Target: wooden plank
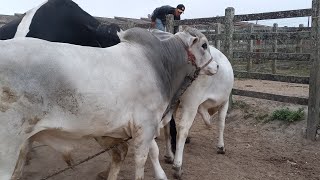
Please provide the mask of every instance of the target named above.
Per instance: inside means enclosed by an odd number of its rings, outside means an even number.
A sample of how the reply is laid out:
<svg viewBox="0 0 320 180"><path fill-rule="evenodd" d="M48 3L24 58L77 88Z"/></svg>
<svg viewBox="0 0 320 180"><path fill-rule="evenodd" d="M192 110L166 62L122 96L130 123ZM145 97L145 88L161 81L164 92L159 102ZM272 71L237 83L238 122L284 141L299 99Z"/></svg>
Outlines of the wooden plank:
<svg viewBox="0 0 320 180"><path fill-rule="evenodd" d="M233 57L236 58L256 58L266 60L283 60L302 61L310 61L310 54L298 53L282 53L264 52L258 52L260 53L252 52L246 52L236 51L234 52L233 53Z"/></svg>
<svg viewBox="0 0 320 180"><path fill-rule="evenodd" d="M243 21L259 20L268 19L280 19L285 18L304 17L311 16L311 9L301 9L299 10L280 11L278 12L269 12L263 13L251 14L235 15L233 20L234 22ZM225 22L225 18L224 16L220 16L218 17L204 18L200 18L179 20L175 20L174 25L186 25L201 24L216 23L220 23L224 24Z"/></svg>
<svg viewBox="0 0 320 180"><path fill-rule="evenodd" d="M166 32L172 33L173 35L174 31L174 24L173 26L174 16L171 14L170 14L166 16L166 23L167 21L165 28L166 28Z"/></svg>
<svg viewBox="0 0 320 180"><path fill-rule="evenodd" d="M203 18L188 19L180 20L175 20L174 23L175 26L182 25L186 25L203 24L216 23L220 23L224 24L225 22L225 17L223 16L218 16L220 17Z"/></svg>
<svg viewBox="0 0 320 180"><path fill-rule="evenodd" d="M275 101L289 103L303 105L308 105L308 98L300 97L295 97L289 96L279 95L268 93L259 92L244 90L237 89L233 89L232 92L233 95L236 95L249 97L263 99Z"/></svg>
<svg viewBox="0 0 320 180"><path fill-rule="evenodd" d="M258 46L253 46L253 50L259 49L260 50L269 51L273 51L274 46L272 45L260 45ZM297 46L297 44L288 44L282 45L284 44L280 45L278 43L277 47L278 51L280 49L295 49ZM246 44L235 44L234 46L234 50L239 51L243 51L247 50L247 46L249 45ZM208 39L209 41L211 40L209 39Z"/></svg>
<svg viewBox="0 0 320 180"><path fill-rule="evenodd" d="M309 101L308 108L307 131L307 138L311 140L315 140L316 134L319 127L320 117L319 118L320 109L319 111L320 105L320 50L320 5L319 0L313 0L312 3L312 44L312 48L313 52L311 57L311 61L312 65L310 71Z"/></svg>
<svg viewBox="0 0 320 180"><path fill-rule="evenodd" d="M225 10L225 23L224 21L225 27L225 35L223 52L226 57L227 57L231 64L232 66L234 62L233 59L233 39L234 29L234 25L233 21L235 12L234 8L230 7ZM232 107L232 94L230 94L229 99L229 109L233 108Z"/></svg>
<svg viewBox="0 0 320 180"><path fill-rule="evenodd" d="M221 28L222 30L221 25L219 22L217 25L216 23L215 30L216 35L217 34L221 34ZM215 40L215 47L219 50L221 50L221 40Z"/></svg>
<svg viewBox="0 0 320 180"><path fill-rule="evenodd" d="M298 10L291 10L285 11L271 12L252 14L236 15L233 21L248 21L257 20L276 19L291 18L300 17L304 17L311 16L311 9L302 9Z"/></svg>
<svg viewBox="0 0 320 180"><path fill-rule="evenodd" d="M258 32L248 33L234 33L233 35L233 39L236 40L247 40L245 41L252 40L286 40L305 39L310 40L311 38L311 32L305 31L301 31L303 32L278 32L276 33L272 32L256 33ZM205 36L209 39L214 41L217 40L223 40L224 38L224 34L214 34L210 32L203 32Z"/></svg>
<svg viewBox="0 0 320 180"><path fill-rule="evenodd" d="M273 48L272 48L274 53L277 53L278 51L278 42L276 38L274 41L273 39ZM272 64L272 74L276 74L276 60L278 59L273 59ZM276 23L273 24L272 32L277 33L278 29L278 24Z"/></svg>
<svg viewBox="0 0 320 180"><path fill-rule="evenodd" d="M277 31L280 32L290 32L305 31L311 31L311 27L278 27ZM271 27L259 27L255 29L255 32L268 32L273 28Z"/></svg>
<svg viewBox="0 0 320 180"><path fill-rule="evenodd" d="M305 31L301 32L279 32L275 33L271 32L259 33L234 33L233 38L235 40L276 40L274 39L281 40L286 40L305 39L311 39L311 32Z"/></svg>
<svg viewBox="0 0 320 180"><path fill-rule="evenodd" d="M223 33L219 34L215 34L210 32L203 32L203 33L207 38L208 40L215 41L220 40L220 41L224 40L225 36L225 34Z"/></svg>
<svg viewBox="0 0 320 180"><path fill-rule="evenodd" d="M234 76L237 78L257 79L264 80L276 81L283 82L295 83L304 84L309 84L309 77L297 76L291 76L279 75L263 73L259 73L240 71L234 71Z"/></svg>
<svg viewBox="0 0 320 180"><path fill-rule="evenodd" d="M254 59L249 57L245 59L247 59L247 64L246 68L247 72L250 72L252 69L253 62L251 61ZM249 40L248 42L247 49L248 52L253 52L254 43L253 40ZM248 27L249 33L252 33L254 30L254 25L252 24ZM234 57L234 54L233 55Z"/></svg>

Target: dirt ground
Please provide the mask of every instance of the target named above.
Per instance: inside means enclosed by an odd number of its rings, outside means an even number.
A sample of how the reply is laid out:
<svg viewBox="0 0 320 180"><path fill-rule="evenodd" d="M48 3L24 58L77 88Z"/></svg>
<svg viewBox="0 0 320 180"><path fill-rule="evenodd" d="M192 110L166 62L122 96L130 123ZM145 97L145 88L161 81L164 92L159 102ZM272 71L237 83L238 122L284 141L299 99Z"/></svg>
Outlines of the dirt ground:
<svg viewBox="0 0 320 180"><path fill-rule="evenodd" d="M263 118L269 115L276 109L287 107L295 109L302 107L307 113L307 107L295 105L244 97L234 96L235 107L229 112L226 122L225 133L225 139L226 155L216 154L217 132L217 128L214 123L212 128L206 127L198 114L196 120L190 132L191 139L191 143L186 145L184 153L184 158L183 167L184 173L181 179L188 180L240 180L244 179L297 180L320 180L320 142L313 142L305 140L303 132L306 126L306 118L302 121L291 124L276 121L270 122L264 122ZM67 167L59 154L47 147L35 145L32 154L32 160L25 170L23 179L28 180L33 180L40 179L55 171ZM237 80L235 84L235 88L305 97L308 97L308 86L306 85L273 82L269 81L249 80ZM108 153L105 153L68 171L51 178L53 180L94 180L97 173L106 169L110 160ZM99 146L93 141L83 141L73 155L75 161L77 162L101 150ZM118 178L122 180L132 179L134 175L133 152L130 150ZM165 146L163 136L157 139L160 150L160 157L161 163L169 179L173 179L173 174L172 165L165 163L163 158ZM145 179L149 180L154 179L154 174L150 161L148 159L145 170ZM236 106L240 104L245 106Z"/></svg>

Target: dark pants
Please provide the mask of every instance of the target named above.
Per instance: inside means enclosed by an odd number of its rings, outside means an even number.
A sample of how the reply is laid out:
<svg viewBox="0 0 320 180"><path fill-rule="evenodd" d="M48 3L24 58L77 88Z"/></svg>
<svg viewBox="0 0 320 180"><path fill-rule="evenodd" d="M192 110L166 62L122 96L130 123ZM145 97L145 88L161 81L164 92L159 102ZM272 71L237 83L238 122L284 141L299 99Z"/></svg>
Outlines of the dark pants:
<svg viewBox="0 0 320 180"><path fill-rule="evenodd" d="M176 139L177 133L175 121L172 115L172 119L170 121L170 128L171 144L171 149L174 154L176 150ZM186 139L186 142L184 143L189 144L190 142L190 138L189 135Z"/></svg>
<svg viewBox="0 0 320 180"><path fill-rule="evenodd" d="M172 119L170 121L170 128L171 144L171 148L173 153L175 153L176 149L176 139L177 133L175 121L172 115Z"/></svg>

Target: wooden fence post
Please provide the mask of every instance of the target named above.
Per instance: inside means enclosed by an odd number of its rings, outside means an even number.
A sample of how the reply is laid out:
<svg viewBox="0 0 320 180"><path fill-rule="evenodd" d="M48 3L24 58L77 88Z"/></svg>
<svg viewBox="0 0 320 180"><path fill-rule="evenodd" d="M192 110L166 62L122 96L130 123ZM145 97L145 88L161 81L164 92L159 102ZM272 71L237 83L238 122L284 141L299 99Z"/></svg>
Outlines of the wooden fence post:
<svg viewBox="0 0 320 180"><path fill-rule="evenodd" d="M246 68L247 72L250 72L252 69L253 64L252 63L252 58L248 57L247 61L247 65ZM248 52L253 52L253 40L248 40L248 46L247 48ZM253 33L254 29L254 25L252 23L248 28L249 33Z"/></svg>
<svg viewBox="0 0 320 180"><path fill-rule="evenodd" d="M311 67L310 71L309 90L308 112L307 129L306 133L307 137L307 139L314 140L316 136L319 124L319 120L320 96L320 44L320 5L319 0L312 0L312 26L311 30L312 42Z"/></svg>
<svg viewBox="0 0 320 180"><path fill-rule="evenodd" d="M296 53L302 53L302 41L304 40L301 39L299 39L297 40ZM301 28L305 26L303 24L299 24L299 28Z"/></svg>
<svg viewBox="0 0 320 180"><path fill-rule="evenodd" d="M219 23L217 23L215 27L215 34L218 34L216 35L221 34L221 24ZM216 40L215 43L215 47L219 50L221 50L221 40Z"/></svg>
<svg viewBox="0 0 320 180"><path fill-rule="evenodd" d="M224 55L227 57L233 67L234 62L233 61L233 40L234 26L233 22L235 13L235 9L232 7L227 7L229 8L225 9L225 34L224 47L223 52L224 50ZM229 109L233 108L232 107L232 93L230 94L229 103Z"/></svg>
<svg viewBox="0 0 320 180"><path fill-rule="evenodd" d="M273 43L272 50L273 48L273 52L277 53L278 52L277 50L278 46L277 43L277 39L275 39ZM274 60L276 59L272 60L272 74L276 74L276 60ZM273 27L272 29L273 33L277 33L278 29L278 25L279 24L275 23L274 22Z"/></svg>
<svg viewBox="0 0 320 180"><path fill-rule="evenodd" d="M126 26L127 24L127 29L129 29L135 27L135 23L133 22L127 22Z"/></svg>
<svg viewBox="0 0 320 180"><path fill-rule="evenodd" d="M166 25L165 29L167 33L168 32L174 34L174 16L171 14L170 14L166 16Z"/></svg>

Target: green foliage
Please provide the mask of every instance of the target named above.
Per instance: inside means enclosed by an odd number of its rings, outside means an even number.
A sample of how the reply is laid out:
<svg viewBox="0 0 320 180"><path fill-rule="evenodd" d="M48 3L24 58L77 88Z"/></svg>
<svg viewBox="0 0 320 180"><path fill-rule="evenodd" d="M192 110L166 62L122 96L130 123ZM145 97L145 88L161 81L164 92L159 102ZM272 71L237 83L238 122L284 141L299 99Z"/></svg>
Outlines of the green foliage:
<svg viewBox="0 0 320 180"><path fill-rule="evenodd" d="M293 110L291 110L288 108L282 108L284 109L275 110L270 117L269 121L277 120L292 123L290 122L294 122L302 120L304 117L304 112L303 108L299 108L297 111Z"/></svg>
<svg viewBox="0 0 320 180"><path fill-rule="evenodd" d="M247 109L250 108L249 104L245 103L247 102L241 101L233 101L232 107L235 108L243 109Z"/></svg>
<svg viewBox="0 0 320 180"><path fill-rule="evenodd" d="M264 120L268 119L268 117L269 115L265 113L263 114L258 114L255 118L256 120L261 121L266 121Z"/></svg>

